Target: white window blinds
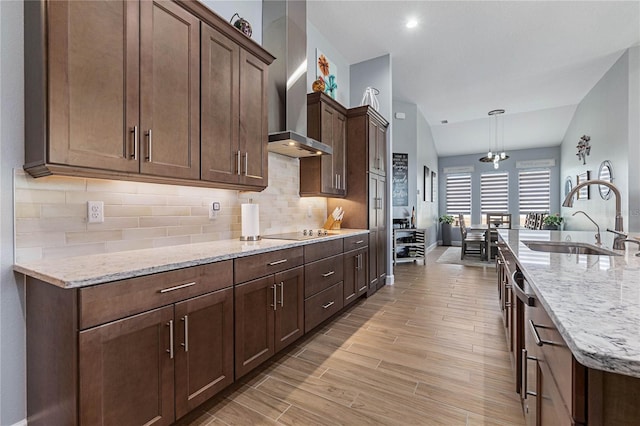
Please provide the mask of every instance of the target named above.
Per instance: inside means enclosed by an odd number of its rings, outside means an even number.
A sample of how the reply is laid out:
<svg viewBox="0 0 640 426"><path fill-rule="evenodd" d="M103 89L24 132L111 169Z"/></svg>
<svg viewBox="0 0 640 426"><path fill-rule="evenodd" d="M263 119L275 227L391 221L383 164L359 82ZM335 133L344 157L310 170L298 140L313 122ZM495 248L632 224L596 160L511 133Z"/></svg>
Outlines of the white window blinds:
<svg viewBox="0 0 640 426"><path fill-rule="evenodd" d="M550 171L547 169L543 170L519 171L519 208L520 214L532 213L540 213L549 212L550 208Z"/></svg>
<svg viewBox="0 0 640 426"><path fill-rule="evenodd" d="M463 175L447 175L446 180L446 206L447 214L455 215L460 213L468 215L471 214L471 174L465 174Z"/></svg>
<svg viewBox="0 0 640 426"><path fill-rule="evenodd" d="M504 173L487 173L481 175L481 213L484 214L492 212L508 212L509 208L508 202L508 198L509 184L508 186L509 176L505 171Z"/></svg>

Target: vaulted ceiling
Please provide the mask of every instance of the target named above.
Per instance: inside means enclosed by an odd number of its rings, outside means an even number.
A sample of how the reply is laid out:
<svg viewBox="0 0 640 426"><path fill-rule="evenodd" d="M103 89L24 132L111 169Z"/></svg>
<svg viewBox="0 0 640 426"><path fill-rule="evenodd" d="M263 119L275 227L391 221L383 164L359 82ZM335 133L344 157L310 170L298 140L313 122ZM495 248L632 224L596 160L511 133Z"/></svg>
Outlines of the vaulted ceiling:
<svg viewBox="0 0 640 426"><path fill-rule="evenodd" d="M640 1L344 1L308 0L308 18L351 64L389 53L392 58L393 99L416 104L431 126L438 155L443 156L485 152L489 146L490 122L487 111L504 108L504 143L507 150L560 145L577 105L628 47L640 44ZM417 28L407 29L404 23L413 16L418 22Z"/></svg>

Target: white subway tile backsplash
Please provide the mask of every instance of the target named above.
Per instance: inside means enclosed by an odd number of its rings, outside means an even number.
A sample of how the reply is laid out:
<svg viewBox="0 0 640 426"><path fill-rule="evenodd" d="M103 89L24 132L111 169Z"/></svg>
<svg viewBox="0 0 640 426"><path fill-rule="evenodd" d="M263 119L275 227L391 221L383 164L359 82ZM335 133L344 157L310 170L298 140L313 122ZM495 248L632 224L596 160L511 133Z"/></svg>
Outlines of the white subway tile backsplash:
<svg viewBox="0 0 640 426"><path fill-rule="evenodd" d="M299 160L269 153L269 186L262 192L242 191L95 179L52 176L34 179L20 169L14 170L15 198L16 261L21 261L120 251L239 238L241 230L240 205L251 201L260 205L260 234L278 233L322 226L326 218L326 200L322 198L299 198ZM86 224L86 201L104 201L105 223ZM209 219L209 207L214 200L222 206L215 219Z"/></svg>

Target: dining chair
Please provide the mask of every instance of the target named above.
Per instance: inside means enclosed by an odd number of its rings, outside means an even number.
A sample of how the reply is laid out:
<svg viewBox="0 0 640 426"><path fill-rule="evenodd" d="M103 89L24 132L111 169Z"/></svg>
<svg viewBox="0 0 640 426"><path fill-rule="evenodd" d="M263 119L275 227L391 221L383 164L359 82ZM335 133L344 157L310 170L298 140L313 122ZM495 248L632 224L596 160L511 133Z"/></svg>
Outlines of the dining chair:
<svg viewBox="0 0 640 426"><path fill-rule="evenodd" d="M459 214L459 222L461 234L461 259L464 259L465 255L479 255L484 261L485 257L485 249L486 245L484 233L470 233L467 229L465 223L463 214Z"/></svg>

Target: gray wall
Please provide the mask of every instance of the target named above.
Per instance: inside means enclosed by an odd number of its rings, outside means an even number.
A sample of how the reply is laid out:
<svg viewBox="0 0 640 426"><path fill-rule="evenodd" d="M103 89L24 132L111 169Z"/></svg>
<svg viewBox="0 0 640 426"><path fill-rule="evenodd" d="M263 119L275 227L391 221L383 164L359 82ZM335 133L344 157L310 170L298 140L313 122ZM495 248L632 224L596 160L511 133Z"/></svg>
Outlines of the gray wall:
<svg viewBox="0 0 640 426"><path fill-rule="evenodd" d="M575 184L576 175L586 170L591 172L592 178L596 178L600 163L604 160L610 160L613 166L614 182L622 194L622 211L625 225L625 229L629 229L630 210L634 212L632 229L639 232L638 221L640 210L638 203L638 193L640 189L640 181L638 177L638 164L635 160L631 168L629 158L638 158L638 103L637 90L638 62L637 47L631 56L629 51L624 52L620 58L606 73L580 103L567 131L562 144L562 182L569 175ZM578 230L586 230L593 229L593 225L583 216L570 217L577 210L585 210L603 229L614 225L615 209L614 199L604 201L599 195L597 186L592 186L590 200L576 200L573 208L562 208L562 214L565 219L565 229ZM590 136L591 151L584 166L576 157L576 145L582 135ZM631 199L635 205L631 208ZM635 96L631 91L636 90ZM631 173L635 177L630 179ZM635 78L631 84L631 78Z"/></svg>
<svg viewBox="0 0 640 426"><path fill-rule="evenodd" d="M393 218L403 218L410 217L412 207L416 208L417 227L427 229L427 244L432 245L436 243L437 221L438 214L437 201L431 202L430 186L430 180L427 176L427 187L426 202L423 196L424 166L428 167L430 171L437 171L438 165L438 160L434 142L429 124L415 104L397 101L393 101L394 152L399 153L407 153L409 160L409 205L402 207L394 206L392 210ZM405 113L405 119L399 119L394 116L398 113Z"/></svg>
<svg viewBox="0 0 640 426"><path fill-rule="evenodd" d="M640 129L640 45L628 50L629 58L629 111L628 115L629 119L629 161L636 166L629 168L629 180L630 184L629 197L629 229L640 233L640 166Z"/></svg>
<svg viewBox="0 0 640 426"><path fill-rule="evenodd" d="M551 159L556 159L555 166L551 167L550 183L551 187L550 194L551 213L559 212L560 210L560 147L556 147L508 151L509 159L502 162L498 171L502 172L507 171L509 175L509 210L512 215L519 215L518 176L519 170L525 170L516 168L516 161ZM440 157L438 161L439 171L439 215L446 214L446 183L443 168L454 167L472 166L475 170L471 173L472 179L472 224L481 223L480 202L480 174L494 171L493 164L479 162L479 158L487 155L483 151L482 153L460 156ZM452 231L452 239L460 240L459 232Z"/></svg>
<svg viewBox="0 0 640 426"><path fill-rule="evenodd" d="M316 49L320 49L337 68L337 82L338 86L337 91L336 100L346 107L350 107L350 65L338 51L311 22L307 21L307 92L311 92L312 83L316 80L316 72L317 64L315 63L316 57Z"/></svg>
<svg viewBox="0 0 640 426"><path fill-rule="evenodd" d="M22 421L26 414L26 366L24 288L23 282L12 270L14 258L13 227L13 169L23 165L24 127L23 43L23 4L18 1L0 1L0 193L0 425L11 425Z"/></svg>

